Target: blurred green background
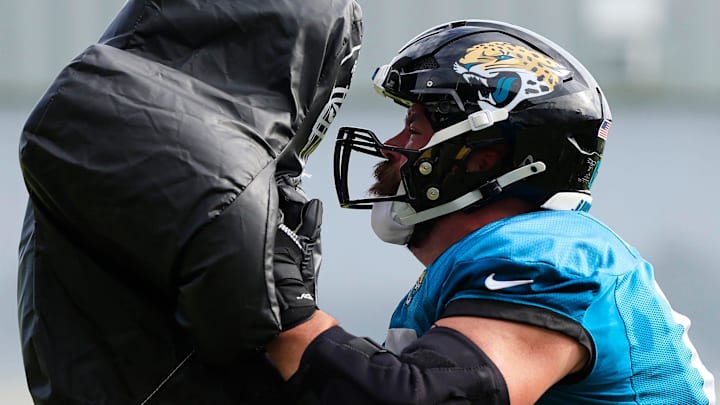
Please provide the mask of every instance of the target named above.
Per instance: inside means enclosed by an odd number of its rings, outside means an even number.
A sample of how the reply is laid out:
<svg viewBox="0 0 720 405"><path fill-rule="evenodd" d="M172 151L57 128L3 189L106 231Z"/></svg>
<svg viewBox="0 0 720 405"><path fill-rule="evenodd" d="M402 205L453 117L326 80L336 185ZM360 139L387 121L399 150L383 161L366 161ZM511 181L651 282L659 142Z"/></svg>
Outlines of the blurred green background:
<svg viewBox="0 0 720 405"><path fill-rule="evenodd" d="M365 37L351 93L327 137L331 138L340 125L367 126L384 139L396 132L402 123L403 111L375 95L368 80L375 67L388 62L403 43L424 29L446 21L472 18L502 20L529 28L553 40L574 54L596 76L610 100L614 121L599 178L595 184L593 214L609 225L654 264L658 280L675 309L694 320L690 335L707 367L717 376L720 371L720 348L715 344L720 327L720 273L718 269L720 241L720 215L715 208L720 197L717 178L720 144L720 2L713 0L548 0L543 2L460 0L359 0L364 12ZM17 159L18 141L26 116L55 76L74 56L96 40L125 1L117 0L6 0L0 7L0 156L2 187L0 191L0 324L0 404L28 404L17 329L16 300L17 247L27 195L23 185ZM320 284L320 306L337 316L350 331L382 341L391 310L413 283L422 268L404 248L382 244L370 231L368 214L337 208L331 173L332 138L322 143L308 166L307 191L325 202L324 261Z"/></svg>

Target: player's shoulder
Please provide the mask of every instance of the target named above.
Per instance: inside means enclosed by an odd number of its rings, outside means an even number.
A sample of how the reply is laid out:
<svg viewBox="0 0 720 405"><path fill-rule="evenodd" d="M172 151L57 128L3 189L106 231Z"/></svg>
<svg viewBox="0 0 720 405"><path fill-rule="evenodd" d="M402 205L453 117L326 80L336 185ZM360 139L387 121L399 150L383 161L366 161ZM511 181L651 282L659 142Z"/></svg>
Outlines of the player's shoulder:
<svg viewBox="0 0 720 405"><path fill-rule="evenodd" d="M634 256L637 252L606 224L595 217L585 212L575 211L559 211L543 210L510 217L497 221L489 231L495 236L512 240L514 245L526 243L535 244L542 241L556 243L558 248L565 247L565 243L581 243L588 248L600 247L603 249L612 248L620 250L625 250Z"/></svg>
<svg viewBox="0 0 720 405"><path fill-rule="evenodd" d="M597 272L612 274L629 271L643 261L635 249L625 242L605 224L587 213L570 211L539 211L506 218L495 222L470 234L455 246L451 255L456 262L472 262L496 260L521 266L542 267L586 277Z"/></svg>

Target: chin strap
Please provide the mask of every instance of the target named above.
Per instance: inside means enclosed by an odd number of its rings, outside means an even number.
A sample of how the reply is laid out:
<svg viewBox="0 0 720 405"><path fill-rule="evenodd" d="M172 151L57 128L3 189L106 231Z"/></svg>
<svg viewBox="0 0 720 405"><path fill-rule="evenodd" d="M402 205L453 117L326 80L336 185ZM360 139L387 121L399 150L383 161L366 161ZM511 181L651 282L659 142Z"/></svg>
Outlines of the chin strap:
<svg viewBox="0 0 720 405"><path fill-rule="evenodd" d="M398 215L396 219L400 224L407 225L412 225L445 215L462 209L476 202L493 195L499 194L503 189L512 184L529 177L546 171L546 166L542 161L534 162L511 171L458 198L454 200L438 206L422 211L405 215Z"/></svg>

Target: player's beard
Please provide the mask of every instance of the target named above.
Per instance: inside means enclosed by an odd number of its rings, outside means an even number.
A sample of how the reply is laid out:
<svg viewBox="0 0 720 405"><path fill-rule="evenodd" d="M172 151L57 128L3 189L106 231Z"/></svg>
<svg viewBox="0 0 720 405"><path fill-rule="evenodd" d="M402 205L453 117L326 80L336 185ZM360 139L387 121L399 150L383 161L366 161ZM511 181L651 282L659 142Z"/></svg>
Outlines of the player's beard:
<svg viewBox="0 0 720 405"><path fill-rule="evenodd" d="M392 196L396 195L400 184L401 178L399 169L389 160L385 160L375 165L373 174L376 181L369 189L370 194L377 196Z"/></svg>
<svg viewBox="0 0 720 405"><path fill-rule="evenodd" d="M397 194L401 179L400 170L390 160L384 160L376 165L373 172L376 182L370 187L369 191L372 195L381 196L393 196ZM429 220L424 222L416 224L410 239L407 244L408 248L419 247L430 233L436 220Z"/></svg>

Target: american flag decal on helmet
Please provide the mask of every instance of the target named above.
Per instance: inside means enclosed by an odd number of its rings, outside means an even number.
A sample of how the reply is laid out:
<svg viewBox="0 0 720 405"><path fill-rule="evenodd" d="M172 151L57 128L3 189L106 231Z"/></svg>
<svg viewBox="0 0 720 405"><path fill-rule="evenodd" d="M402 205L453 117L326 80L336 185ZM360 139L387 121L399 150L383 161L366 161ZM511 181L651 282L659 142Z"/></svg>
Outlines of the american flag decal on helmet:
<svg viewBox="0 0 720 405"><path fill-rule="evenodd" d="M606 141L607 141L608 132L612 124L609 120L604 120L601 125L598 132L598 137Z"/></svg>

